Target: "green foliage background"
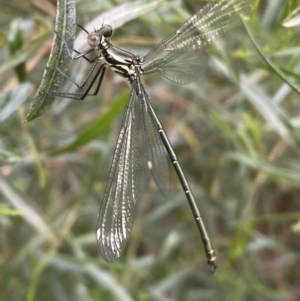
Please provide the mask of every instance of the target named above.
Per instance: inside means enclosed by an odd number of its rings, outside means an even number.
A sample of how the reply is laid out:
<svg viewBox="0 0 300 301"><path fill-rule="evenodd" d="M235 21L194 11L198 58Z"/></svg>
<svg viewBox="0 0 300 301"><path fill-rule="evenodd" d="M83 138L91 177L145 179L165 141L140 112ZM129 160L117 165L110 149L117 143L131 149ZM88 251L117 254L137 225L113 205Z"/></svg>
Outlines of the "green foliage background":
<svg viewBox="0 0 300 301"><path fill-rule="evenodd" d="M119 261L109 265L99 257L94 230L120 124L122 110L128 97L128 83L111 72L107 73L99 95L84 101L71 101L58 98L44 115L27 124L22 123L41 80L52 43L57 1L35 0L0 0L0 23L0 163L0 300L169 300L229 300L300 300L299 282L300 218L300 174L299 149L300 103L298 89L300 64L299 55L299 27L285 28L281 23L293 9L300 5L299 1L257 0L247 25L249 32L259 47L260 53L242 24L208 49L210 57L207 80L186 86L176 86L160 78L150 76L144 79L145 86L169 136L187 177L191 184L217 254L218 271L212 275L205 261L202 245L187 202L172 168L172 191L169 197L161 197L146 170L140 175L144 178L144 192L129 243ZM77 22L84 26L94 18L105 12L126 23L115 30L112 40L114 44L138 54L143 53L173 31L203 5L203 1L184 0L170 1L127 1L127 9L118 15L112 10L126 1L83 0L77 2ZM70 67L70 75L80 82L86 71L79 61ZM132 6L141 8L139 15L129 22ZM68 92L68 85L61 89Z"/></svg>

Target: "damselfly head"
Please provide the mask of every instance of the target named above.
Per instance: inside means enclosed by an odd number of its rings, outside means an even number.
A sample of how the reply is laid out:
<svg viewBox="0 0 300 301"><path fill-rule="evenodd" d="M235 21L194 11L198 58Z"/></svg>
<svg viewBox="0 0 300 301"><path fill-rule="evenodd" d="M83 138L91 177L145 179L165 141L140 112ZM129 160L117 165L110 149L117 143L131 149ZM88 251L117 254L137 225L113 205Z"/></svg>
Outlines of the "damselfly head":
<svg viewBox="0 0 300 301"><path fill-rule="evenodd" d="M101 34L98 33L98 31L93 31L95 32L90 33L87 38L88 43L91 47L95 48L96 47L100 44L101 40Z"/></svg>
<svg viewBox="0 0 300 301"><path fill-rule="evenodd" d="M88 43L92 48L98 47L98 46L101 42L102 37L106 38L111 36L113 31L111 26L109 25L102 25L102 27L101 28L90 33L89 34L87 38Z"/></svg>
<svg viewBox="0 0 300 301"><path fill-rule="evenodd" d="M101 33L105 38L106 36L106 38L111 36L113 31L111 26L107 24L103 24L99 31L100 33L101 31Z"/></svg>

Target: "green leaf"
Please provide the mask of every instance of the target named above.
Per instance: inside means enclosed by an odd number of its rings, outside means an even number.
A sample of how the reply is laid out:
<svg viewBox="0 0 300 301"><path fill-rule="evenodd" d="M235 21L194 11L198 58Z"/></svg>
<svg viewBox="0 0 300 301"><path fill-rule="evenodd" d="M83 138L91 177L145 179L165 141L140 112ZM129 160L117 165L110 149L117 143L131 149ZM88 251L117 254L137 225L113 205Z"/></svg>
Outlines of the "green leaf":
<svg viewBox="0 0 300 301"><path fill-rule="evenodd" d="M20 18L16 20L12 21L10 30L8 37L8 43L10 50L10 51L13 55L15 53L22 48L23 44L23 33L21 27L21 23ZM25 64L23 61L22 63L15 67L15 71L18 76L19 80L21 82L25 81L26 75L25 68Z"/></svg>
<svg viewBox="0 0 300 301"><path fill-rule="evenodd" d="M0 215L7 215L14 216L18 216L22 215L24 211L22 210L17 210L5 207L0 206Z"/></svg>
<svg viewBox="0 0 300 301"><path fill-rule="evenodd" d="M53 243L58 244L58 239L56 234L47 223L42 215L38 211L31 207L28 201L26 201L25 196L18 193L11 185L12 183L7 181L5 177L0 172L0 192L4 199L14 207L17 211L21 211L23 219L34 228L36 232L40 233L43 238Z"/></svg>
<svg viewBox="0 0 300 301"><path fill-rule="evenodd" d="M276 64L275 64L266 56L261 48L254 38L254 37L251 32L247 23L243 21L244 26L248 34L248 35L252 42L255 47L263 59L272 70L286 83L296 92L299 94L300 94L300 87L289 80L289 79Z"/></svg>
<svg viewBox="0 0 300 301"><path fill-rule="evenodd" d="M255 158L251 158L243 154L239 153L233 153L229 154L230 158L243 164L251 168L255 169L259 169L264 171L270 175L270 176L279 177L288 181L294 181L298 184L300 180L300 165L293 162L283 162L275 163L270 161L264 157Z"/></svg>
<svg viewBox="0 0 300 301"><path fill-rule="evenodd" d="M292 144L297 144L297 139L289 119L281 108L271 100L267 93L266 93L246 75L242 75L240 83L241 89L243 93L252 104L274 130L282 137L287 141Z"/></svg>
<svg viewBox="0 0 300 301"><path fill-rule="evenodd" d="M77 139L66 146L58 150L54 151L51 155L55 155L63 153L72 151L94 139L100 135L106 132L109 127L116 117L124 107L129 97L129 92L128 90L122 94L113 104L107 112L102 116L92 125L81 134Z"/></svg>
<svg viewBox="0 0 300 301"><path fill-rule="evenodd" d="M30 43L25 45L4 62L1 62L0 69L0 75L6 74L6 73L10 71L10 69L15 68L19 65L27 61L30 57L36 53L36 52L47 39L49 35L49 31L47 30L45 31L44 31L40 34L30 41ZM0 44L1 42L1 36L0 38Z"/></svg>
<svg viewBox="0 0 300 301"><path fill-rule="evenodd" d="M22 160L22 158L18 155L12 152L5 150L1 148L0 149L0 164L3 164L5 162L7 163L18 162Z"/></svg>
<svg viewBox="0 0 300 301"><path fill-rule="evenodd" d="M33 85L29 83L23 83L25 84L21 84L14 87L9 91L0 95L0 122L4 121L11 116L12 112L13 113L27 100L33 89Z"/></svg>
<svg viewBox="0 0 300 301"><path fill-rule="evenodd" d="M57 15L55 29L56 33L47 65L47 67L44 72L41 84L31 105L30 111L23 122L28 122L43 114L46 109L51 105L55 98L56 97L47 92L57 92L63 81L64 77L56 68L60 69L64 73L69 66L70 60L69 54L65 48L65 42L69 49L73 49L74 39L75 39L76 21L75 0L59 0L57 6Z"/></svg>
<svg viewBox="0 0 300 301"><path fill-rule="evenodd" d="M292 11L284 20L282 23L282 25L288 28L291 27L295 27L300 25L300 7L298 7Z"/></svg>

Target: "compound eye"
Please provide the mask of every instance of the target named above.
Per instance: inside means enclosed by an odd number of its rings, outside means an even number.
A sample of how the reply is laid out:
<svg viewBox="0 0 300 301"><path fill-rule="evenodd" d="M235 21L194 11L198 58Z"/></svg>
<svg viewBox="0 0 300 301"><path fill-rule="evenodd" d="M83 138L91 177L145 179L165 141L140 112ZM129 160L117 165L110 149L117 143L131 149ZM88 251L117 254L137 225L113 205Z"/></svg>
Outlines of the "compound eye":
<svg viewBox="0 0 300 301"><path fill-rule="evenodd" d="M111 36L113 31L111 26L106 24L102 26L101 31L104 37L106 37L106 38Z"/></svg>
<svg viewBox="0 0 300 301"><path fill-rule="evenodd" d="M99 34L95 33L97 32L93 32L89 34L87 40L88 40L88 44L92 47L97 47L100 43L100 38Z"/></svg>

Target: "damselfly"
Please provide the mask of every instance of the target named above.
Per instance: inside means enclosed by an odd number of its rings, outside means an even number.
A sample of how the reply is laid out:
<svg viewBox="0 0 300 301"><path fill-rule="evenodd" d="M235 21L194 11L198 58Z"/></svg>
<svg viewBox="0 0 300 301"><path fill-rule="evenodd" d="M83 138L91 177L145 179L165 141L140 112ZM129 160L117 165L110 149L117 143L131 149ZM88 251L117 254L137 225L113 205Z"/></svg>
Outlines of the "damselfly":
<svg viewBox="0 0 300 301"><path fill-rule="evenodd" d="M144 75L157 72L166 78L178 84L186 84L199 80L204 77L207 63L207 56L205 47L222 36L226 31L237 23L241 15L247 15L251 8L251 0L231 0L225 1L210 2L188 20L177 30L158 44L143 57L138 56L114 46L108 39L112 33L112 28L108 25L102 25L100 29L90 33L81 27L88 35L87 39L90 49L81 53L75 50L76 55L72 57L69 48L68 50L72 60L84 58L92 65L83 84L79 85L64 74L71 81L81 89L86 86L84 93L58 93L54 95L75 99L83 99L91 95L96 95L99 91L106 68L110 68L120 75L127 79L131 86L131 93L124 114L121 130L119 134L110 172L98 217L96 234L101 253L105 260L111 262L119 258L129 237L133 222L137 204L140 198L139 193L139 174L136 117L141 118L143 142L147 147L148 159L148 166L159 189L164 191L168 174L168 156L172 162L192 211L202 239L207 259L212 271L216 270L216 257L192 192L168 138L160 122L153 109L141 80L141 75ZM95 58L89 59L87 55L95 51L97 54ZM95 91L91 93L91 88L95 86Z"/></svg>

